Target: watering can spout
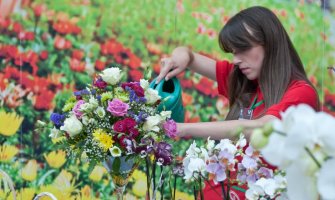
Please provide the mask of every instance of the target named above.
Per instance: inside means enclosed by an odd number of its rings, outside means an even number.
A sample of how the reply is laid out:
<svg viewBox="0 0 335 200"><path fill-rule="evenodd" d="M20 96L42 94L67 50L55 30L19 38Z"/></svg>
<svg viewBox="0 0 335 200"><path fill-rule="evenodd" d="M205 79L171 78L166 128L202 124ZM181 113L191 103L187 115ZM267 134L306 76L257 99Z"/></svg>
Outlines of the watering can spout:
<svg viewBox="0 0 335 200"><path fill-rule="evenodd" d="M171 117L174 121L179 122L184 122L184 108L182 102L182 95L181 86L179 81L175 76L174 78L167 80L169 81L161 80L157 85L156 83L156 79L153 80L150 84L150 88L157 90L162 99L162 101L158 107L159 112L160 111L167 110L167 111L171 111Z"/></svg>

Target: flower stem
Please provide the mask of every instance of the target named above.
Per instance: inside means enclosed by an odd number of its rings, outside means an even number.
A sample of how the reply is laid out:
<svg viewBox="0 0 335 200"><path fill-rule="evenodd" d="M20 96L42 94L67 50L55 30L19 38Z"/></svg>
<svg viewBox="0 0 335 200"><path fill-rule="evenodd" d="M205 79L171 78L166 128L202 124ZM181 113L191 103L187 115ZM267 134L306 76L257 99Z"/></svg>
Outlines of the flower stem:
<svg viewBox="0 0 335 200"><path fill-rule="evenodd" d="M283 136L287 136L288 135L284 132L276 130L274 130L272 131L278 134Z"/></svg>
<svg viewBox="0 0 335 200"><path fill-rule="evenodd" d="M221 187L224 200L228 199L227 198L224 185L224 181L221 181L220 183Z"/></svg>
<svg viewBox="0 0 335 200"><path fill-rule="evenodd" d="M201 176L199 176L199 187L201 198L201 200L204 200L204 196L202 188L202 185Z"/></svg>
<svg viewBox="0 0 335 200"><path fill-rule="evenodd" d="M311 157L318 167L319 168L321 168L321 164L320 163L313 154L309 148L305 147L306 152L310 155L308 156L312 156Z"/></svg>
<svg viewBox="0 0 335 200"><path fill-rule="evenodd" d="M173 200L175 200L176 189L177 181L177 175L174 175L174 189L173 196Z"/></svg>
<svg viewBox="0 0 335 200"><path fill-rule="evenodd" d="M150 166L149 159L150 158L146 157L146 168L147 182L147 196L149 200L150 198L150 174L149 170Z"/></svg>
<svg viewBox="0 0 335 200"><path fill-rule="evenodd" d="M230 171L228 171L227 176L228 174L227 183L227 200L231 199L230 198L230 180L229 182L230 178Z"/></svg>

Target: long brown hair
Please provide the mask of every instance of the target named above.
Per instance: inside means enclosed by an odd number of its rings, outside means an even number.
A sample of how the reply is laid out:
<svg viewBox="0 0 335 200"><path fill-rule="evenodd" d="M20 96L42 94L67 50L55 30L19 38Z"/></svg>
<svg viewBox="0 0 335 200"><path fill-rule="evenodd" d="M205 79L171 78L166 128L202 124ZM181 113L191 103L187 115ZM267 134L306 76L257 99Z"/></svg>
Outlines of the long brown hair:
<svg viewBox="0 0 335 200"><path fill-rule="evenodd" d="M220 32L219 37L219 43L222 50L229 53L233 53L233 50L244 51L250 49L256 44L264 47L265 53L258 82L262 93L263 93L265 106L266 109L279 102L282 98L288 86L292 80L304 80L315 89L308 79L305 72L302 62L282 24L273 12L266 8L257 6L243 10L230 19ZM257 84L253 81L249 80L242 73L238 67L234 67L228 81L228 96L230 104L230 110L226 118L228 120L237 119L241 106L247 107L250 102L252 94L256 93Z"/></svg>

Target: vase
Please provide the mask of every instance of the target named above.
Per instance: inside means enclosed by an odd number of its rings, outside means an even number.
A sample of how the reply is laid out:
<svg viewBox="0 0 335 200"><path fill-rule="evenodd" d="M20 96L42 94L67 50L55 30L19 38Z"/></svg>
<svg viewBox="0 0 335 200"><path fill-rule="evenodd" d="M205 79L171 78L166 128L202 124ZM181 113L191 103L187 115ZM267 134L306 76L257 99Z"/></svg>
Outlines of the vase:
<svg viewBox="0 0 335 200"><path fill-rule="evenodd" d="M123 200L123 195L126 187L128 183L129 179L132 175L134 171L138 166L139 163L135 160L135 157L129 157L125 156L117 157L108 156L108 157L103 163L104 166L107 170L112 179L113 183L115 187L114 192L117 198L117 200Z"/></svg>

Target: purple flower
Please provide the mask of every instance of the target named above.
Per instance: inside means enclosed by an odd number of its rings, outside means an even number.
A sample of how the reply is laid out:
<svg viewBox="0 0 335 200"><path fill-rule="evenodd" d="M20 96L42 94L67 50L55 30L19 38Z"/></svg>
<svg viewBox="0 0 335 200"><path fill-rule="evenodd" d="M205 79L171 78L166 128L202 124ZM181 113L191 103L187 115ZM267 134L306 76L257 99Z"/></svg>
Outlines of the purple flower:
<svg viewBox="0 0 335 200"><path fill-rule="evenodd" d="M220 151L218 158L222 163L223 164L226 166L229 166L231 164L235 164L234 159L234 155L230 153L229 153L227 149L222 150L224 151Z"/></svg>
<svg viewBox="0 0 335 200"><path fill-rule="evenodd" d="M186 175L184 173L184 168L183 163L178 163L173 167L172 172L173 174L178 176L182 176Z"/></svg>
<svg viewBox="0 0 335 200"><path fill-rule="evenodd" d="M65 121L65 116L61 114L56 113L52 113L50 116L50 120L54 123L57 128L58 128L63 125L64 119Z"/></svg>
<svg viewBox="0 0 335 200"><path fill-rule="evenodd" d="M155 156L157 160L157 164L162 165L164 166L169 165L172 163L172 155L171 150L172 152L172 146L169 144L165 142L160 142L157 144L155 144Z"/></svg>
<svg viewBox="0 0 335 200"><path fill-rule="evenodd" d="M170 119L171 120L166 121L163 125L163 127L167 136L171 138L173 138L177 137L177 125L175 121Z"/></svg>
<svg viewBox="0 0 335 200"><path fill-rule="evenodd" d="M214 177L213 181L216 183L223 181L226 179L225 167L222 165L218 163L210 163L206 166L206 170L211 174L215 176Z"/></svg>
<svg viewBox="0 0 335 200"><path fill-rule="evenodd" d="M257 175L258 179L262 177L266 178L269 179L267 178L272 178L273 176L273 171L270 169L265 167L261 167L257 172Z"/></svg>
<svg viewBox="0 0 335 200"><path fill-rule="evenodd" d="M86 102L83 100L79 100L75 105L72 110L77 118L82 118L80 117L84 114L80 111L80 106Z"/></svg>
<svg viewBox="0 0 335 200"><path fill-rule="evenodd" d="M256 160L246 155L245 155L242 160L242 165L247 169L256 169L258 165L257 164Z"/></svg>
<svg viewBox="0 0 335 200"><path fill-rule="evenodd" d="M118 99L113 99L113 100L108 102L107 112L108 110L112 115L117 116L125 116L123 115L127 114L128 108L129 110L129 105L126 103L125 103Z"/></svg>

